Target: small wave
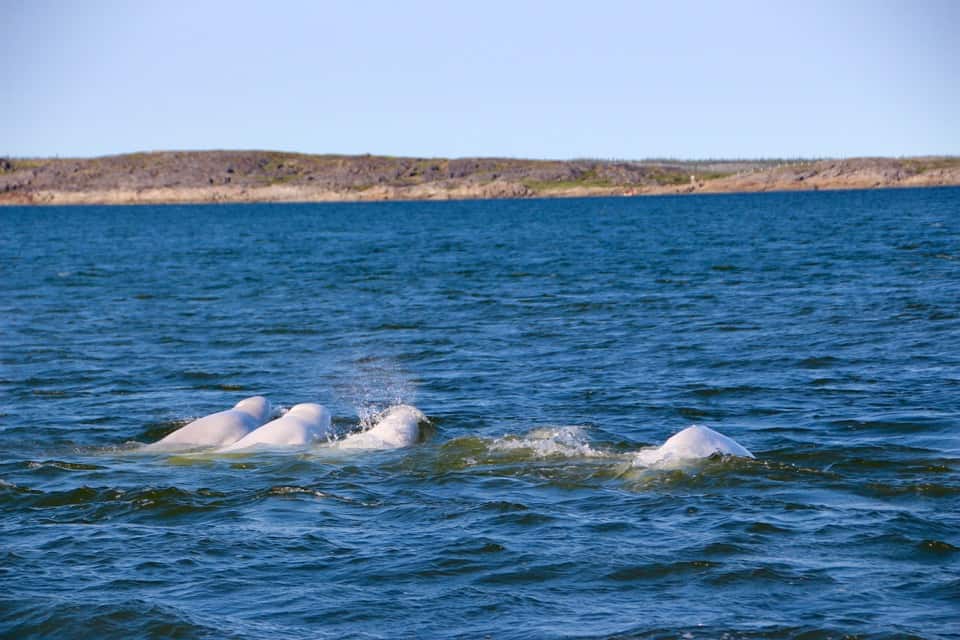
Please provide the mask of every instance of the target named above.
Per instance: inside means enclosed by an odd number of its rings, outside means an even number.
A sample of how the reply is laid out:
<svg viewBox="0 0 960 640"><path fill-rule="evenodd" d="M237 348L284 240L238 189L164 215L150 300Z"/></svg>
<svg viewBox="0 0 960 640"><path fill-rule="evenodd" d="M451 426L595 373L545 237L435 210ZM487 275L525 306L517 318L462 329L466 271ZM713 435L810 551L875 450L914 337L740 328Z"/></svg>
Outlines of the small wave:
<svg viewBox="0 0 960 640"><path fill-rule="evenodd" d="M74 463L57 460L48 460L46 461L28 461L26 464L27 468L32 470L43 469L52 469L68 471L77 471L104 470L106 467L96 465L80 463Z"/></svg>
<svg viewBox="0 0 960 640"><path fill-rule="evenodd" d="M249 499L246 495L231 496L209 489L185 490L173 486L132 488L120 487L97 487L85 485L68 490L44 492L35 490L19 491L16 498L24 508L28 508L35 512L40 521L55 523L92 523L123 518L143 518L168 520L219 509L230 504Z"/></svg>
<svg viewBox="0 0 960 640"><path fill-rule="evenodd" d="M17 484L0 478L0 497L5 493L16 494L42 494L41 491Z"/></svg>
<svg viewBox="0 0 960 640"><path fill-rule="evenodd" d="M759 566L740 566L711 575L708 580L716 585L729 586L736 584L744 584L757 585L766 582L772 583L802 585L812 585L816 583L825 585L834 584L837 580L825 569L805 569L781 563L773 563Z"/></svg>
<svg viewBox="0 0 960 640"><path fill-rule="evenodd" d="M217 372L211 372L199 370L188 370L180 372L179 377L189 380L218 380L225 376L223 373Z"/></svg>
<svg viewBox="0 0 960 640"><path fill-rule="evenodd" d="M109 603L90 601L83 602L57 598L52 601L45 599L37 603L26 598L18 600L6 600L4 604L6 609L3 632L6 637L34 637L57 638L78 636L78 630L84 630L80 635L102 638L157 637L182 638L216 636L223 631L212 621L202 622L176 608L141 599L115 599Z"/></svg>
<svg viewBox="0 0 960 640"><path fill-rule="evenodd" d="M867 494L883 498L895 498L899 497L920 496L938 498L945 498L960 495L960 486L949 484L925 482L898 482L894 483L872 482L864 485L864 490Z"/></svg>
<svg viewBox="0 0 960 640"><path fill-rule="evenodd" d="M281 496L301 494L310 495L319 498L325 498L330 496L322 491L309 488L308 487L292 486L282 485L284 486L275 486L268 489L266 493L269 495L277 495Z"/></svg>
<svg viewBox="0 0 960 640"><path fill-rule="evenodd" d="M665 563L655 563L632 566L618 569L608 574L607 578L616 581L645 581L653 579L670 577L676 575L683 575L702 572L721 566L721 563L708 560L694 560L690 561L681 561Z"/></svg>
<svg viewBox="0 0 960 640"><path fill-rule="evenodd" d="M734 386L701 386L691 389L690 393L695 396L702 398L713 398L719 396L735 395L736 396L762 393L768 390L763 388L751 385L738 385Z"/></svg>
<svg viewBox="0 0 960 640"><path fill-rule="evenodd" d="M306 486L290 485L276 485L262 491L258 492L258 497L263 498L273 497L294 498L301 496L309 497L324 500L333 500L342 503L356 506L367 507L378 507L383 505L379 500L360 500L346 496Z"/></svg>
<svg viewBox="0 0 960 640"><path fill-rule="evenodd" d="M477 579L477 583L491 585L519 586L530 584L538 584L558 579L562 579L572 571L576 570L577 564L572 561L553 563L542 563L521 566L503 571L487 573Z"/></svg>

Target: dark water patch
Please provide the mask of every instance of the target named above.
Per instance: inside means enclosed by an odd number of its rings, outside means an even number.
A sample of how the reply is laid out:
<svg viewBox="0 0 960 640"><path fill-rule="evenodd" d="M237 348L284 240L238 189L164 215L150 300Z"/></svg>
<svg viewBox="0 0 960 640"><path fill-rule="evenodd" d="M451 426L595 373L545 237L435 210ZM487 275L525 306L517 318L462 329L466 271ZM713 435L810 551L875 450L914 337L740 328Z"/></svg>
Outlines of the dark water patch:
<svg viewBox="0 0 960 640"><path fill-rule="evenodd" d="M949 555L960 551L960 548L947 542L939 540L924 540L916 545L918 550L922 552L938 555Z"/></svg>
<svg viewBox="0 0 960 640"><path fill-rule="evenodd" d="M3 608L9 613L0 619L0 629L7 637L54 638L74 637L77 633L102 638L128 638L132 636L146 637L185 638L219 637L222 632L213 625L198 624L175 609L145 600L121 601L107 604L96 601L72 603L68 602L57 602L55 606L34 605L22 600L8 599Z"/></svg>
<svg viewBox="0 0 960 640"><path fill-rule="evenodd" d="M728 557L740 556L750 552L751 547L727 542L712 542L703 547L700 553L705 556Z"/></svg>
<svg viewBox="0 0 960 640"><path fill-rule="evenodd" d="M868 431L898 433L907 433L927 431L935 431L954 428L956 422L935 416L915 415L897 415L888 417L864 418L844 419L831 421L828 426L849 431Z"/></svg>
<svg viewBox="0 0 960 640"><path fill-rule="evenodd" d="M791 533L788 529L766 522L755 522L747 527L747 531L751 533L762 534L782 534Z"/></svg>
<svg viewBox="0 0 960 640"><path fill-rule="evenodd" d="M960 495L960 484L953 484L922 482L869 482L860 489L862 494L883 498L921 497L934 498L951 498Z"/></svg>
<svg viewBox="0 0 960 640"><path fill-rule="evenodd" d="M676 409L678 414L684 418L694 420L701 420L715 415L717 413L695 407L680 407Z"/></svg>
<svg viewBox="0 0 960 640"><path fill-rule="evenodd" d="M18 505L31 511L33 520L49 524L83 523L90 524L123 519L146 520L154 522L174 522L192 518L201 514L215 512L226 507L247 502L252 498L243 494L231 496L207 489L189 491L175 487L126 489L122 488L81 486L73 489L28 493Z"/></svg>
<svg viewBox="0 0 960 640"><path fill-rule="evenodd" d="M798 366L807 369L817 369L830 368L838 365L841 361L837 358L832 356L813 356L802 359L798 362Z"/></svg>
<svg viewBox="0 0 960 640"><path fill-rule="evenodd" d="M102 415L84 419L83 424L92 426L109 425L114 425L122 422L128 418L126 416L118 415Z"/></svg>
<svg viewBox="0 0 960 640"><path fill-rule="evenodd" d="M135 435L132 439L137 442L144 443L152 443L158 441L194 420L191 418L183 419L169 420L157 422L149 422L145 424L140 432Z"/></svg>
<svg viewBox="0 0 960 640"><path fill-rule="evenodd" d="M710 328L723 332L742 332L757 331L763 328L759 326L745 323L740 324L724 323L710 325Z"/></svg>
<svg viewBox="0 0 960 640"><path fill-rule="evenodd" d="M526 505L504 501L494 501L492 502L486 502L479 506L479 509L485 511L493 511L499 513L503 513L524 511L528 511L530 509Z"/></svg>
<svg viewBox="0 0 960 640"><path fill-rule="evenodd" d="M924 469L928 466L949 466L951 461L935 455L936 452L925 447L911 446L889 442L877 445L874 441L860 442L853 439L823 439L821 445L781 436L784 446L763 451L762 459L834 473L862 473L872 471L910 471L918 469Z"/></svg>
<svg viewBox="0 0 960 640"><path fill-rule="evenodd" d="M712 398L726 396L746 396L762 394L768 390L759 387L750 385L737 385L735 386L708 386L691 389L689 393L697 397L710 399Z"/></svg>
<svg viewBox="0 0 960 640"><path fill-rule="evenodd" d="M580 640L709 640L716 638L731 640L862 640L875 638L882 640L923 640L924 637L899 630L875 630L868 634L849 632L848 628L864 627L867 623L868 616L863 620L844 620L846 624L828 623L821 624L779 625L760 622L754 622L748 625L733 627L711 622L690 626L684 625L642 626L610 635L583 635L563 636Z"/></svg>
<svg viewBox="0 0 960 640"><path fill-rule="evenodd" d="M929 457L932 452L928 450L886 451L865 452L861 448L855 447L848 451L842 451L833 456L825 470L851 477L860 476L867 474L891 476L899 478L924 477L930 474L953 474L956 461ZM872 453L874 457L864 457L863 453Z"/></svg>
<svg viewBox="0 0 960 640"><path fill-rule="evenodd" d="M372 326L372 331L413 331L421 328L421 326L416 324L392 323L386 323L373 327Z"/></svg>
<svg viewBox="0 0 960 640"><path fill-rule="evenodd" d="M765 584L779 584L812 588L816 585L825 586L836 582L825 569L805 569L784 564L768 564L763 566L749 566L733 569L722 569L709 573L708 580L718 585L750 584L758 588Z"/></svg>
<svg viewBox="0 0 960 640"><path fill-rule="evenodd" d="M18 494L31 494L35 495L43 493L41 491L1 479L0 480L0 497L4 497L12 501L16 498Z"/></svg>
<svg viewBox="0 0 960 640"><path fill-rule="evenodd" d="M523 529L530 527L539 527L554 522L557 518L551 514L528 511L521 512L505 512L500 515L494 516L489 520L490 524L500 527L515 527Z"/></svg>
<svg viewBox="0 0 960 640"><path fill-rule="evenodd" d="M183 379L190 380L204 381L211 380L218 380L228 376L230 374L226 374L219 372L213 372L198 370L187 370L179 373L179 377Z"/></svg>
<svg viewBox="0 0 960 640"><path fill-rule="evenodd" d="M308 327L296 326L278 326L276 327L269 327L262 330L263 335L302 335L306 336L313 335L321 335L320 331Z"/></svg>
<svg viewBox="0 0 960 640"><path fill-rule="evenodd" d="M707 572L716 567L721 567L720 563L707 560L693 560L691 561L681 561L666 563L656 563L640 565L619 569L607 575L605 578L616 581L643 582L672 577L678 577Z"/></svg>

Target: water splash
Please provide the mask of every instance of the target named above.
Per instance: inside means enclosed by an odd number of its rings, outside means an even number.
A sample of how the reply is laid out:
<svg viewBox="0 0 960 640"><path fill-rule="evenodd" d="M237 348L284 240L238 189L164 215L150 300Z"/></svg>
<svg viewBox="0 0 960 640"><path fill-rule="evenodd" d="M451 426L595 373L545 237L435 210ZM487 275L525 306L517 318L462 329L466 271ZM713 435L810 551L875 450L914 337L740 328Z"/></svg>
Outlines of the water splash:
<svg viewBox="0 0 960 640"><path fill-rule="evenodd" d="M415 404L417 393L417 383L407 371L394 359L375 356L369 356L356 359L345 376L339 392L354 408L359 418L359 430L370 429L375 423L379 415L391 406L405 404Z"/></svg>
<svg viewBox="0 0 960 640"><path fill-rule="evenodd" d="M565 457L572 458L609 457L607 453L598 450L591 446L584 426L575 425L551 426L537 428L522 436L509 435L497 438L490 443L488 448L490 452L503 451L507 452L520 451L528 451L535 458Z"/></svg>

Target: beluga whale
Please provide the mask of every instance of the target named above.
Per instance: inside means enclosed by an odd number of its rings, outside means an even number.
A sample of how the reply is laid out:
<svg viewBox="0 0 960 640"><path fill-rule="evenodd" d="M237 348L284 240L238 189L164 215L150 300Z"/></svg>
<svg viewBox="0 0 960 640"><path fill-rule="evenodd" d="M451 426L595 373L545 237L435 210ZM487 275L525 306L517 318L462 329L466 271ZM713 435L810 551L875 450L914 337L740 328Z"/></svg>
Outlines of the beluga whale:
<svg viewBox="0 0 960 640"><path fill-rule="evenodd" d="M266 422L272 414L272 408L270 402L262 396L254 396L240 401L231 409L211 414L193 421L171 433L157 442L146 446L146 450L171 450L206 447L221 447L229 445L239 440Z"/></svg>
<svg viewBox="0 0 960 640"><path fill-rule="evenodd" d="M389 408L381 414L375 425L368 430L350 435L336 443L337 448L346 449L389 449L406 447L415 444L419 441L421 433L420 424L428 421L427 417L419 410L413 406L400 404Z"/></svg>
<svg viewBox="0 0 960 640"><path fill-rule="evenodd" d="M253 448L274 447L287 447L304 446L329 439L333 433L330 411L325 407L315 403L302 403L294 406L284 415L257 428L232 444L218 450L218 453L231 452Z"/></svg>
<svg viewBox="0 0 960 640"><path fill-rule="evenodd" d="M693 425L677 433L669 438L659 447L641 450L635 455L634 466L648 466L670 464L706 458L717 454L751 458L755 457L750 451L731 438L705 426Z"/></svg>

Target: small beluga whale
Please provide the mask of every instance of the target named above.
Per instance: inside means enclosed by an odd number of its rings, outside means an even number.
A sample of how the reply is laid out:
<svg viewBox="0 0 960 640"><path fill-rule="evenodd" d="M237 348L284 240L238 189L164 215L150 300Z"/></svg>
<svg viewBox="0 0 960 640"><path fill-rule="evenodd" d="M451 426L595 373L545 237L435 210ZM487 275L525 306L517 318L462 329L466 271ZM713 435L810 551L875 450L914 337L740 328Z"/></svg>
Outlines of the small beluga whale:
<svg viewBox="0 0 960 640"><path fill-rule="evenodd" d="M389 449L407 447L417 443L421 434L420 424L428 421L427 417L418 409L409 405L396 405L383 412L373 427L363 432L352 434L336 443L337 448L344 449Z"/></svg>
<svg viewBox="0 0 960 640"><path fill-rule="evenodd" d="M315 403L302 403L294 406L284 415L257 428L232 444L218 450L217 453L233 452L254 448L306 446L329 439L333 434L330 411L325 407Z"/></svg>
<svg viewBox="0 0 960 640"><path fill-rule="evenodd" d="M231 409L211 414L197 419L169 434L157 442L146 446L145 450L177 450L208 447L221 447L233 444L262 425L270 418L272 411L271 403L263 396L254 396L240 401Z"/></svg>
<svg viewBox="0 0 960 640"><path fill-rule="evenodd" d="M658 447L641 450L635 456L633 466L662 466L708 458L716 454L751 458L755 457L750 451L731 438L704 426L693 425L675 434Z"/></svg>

